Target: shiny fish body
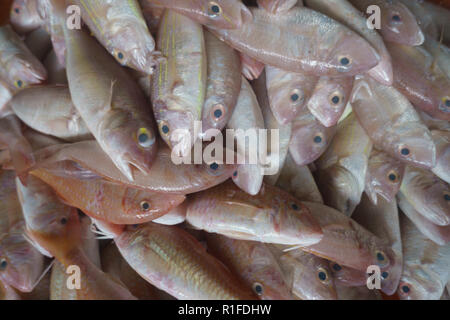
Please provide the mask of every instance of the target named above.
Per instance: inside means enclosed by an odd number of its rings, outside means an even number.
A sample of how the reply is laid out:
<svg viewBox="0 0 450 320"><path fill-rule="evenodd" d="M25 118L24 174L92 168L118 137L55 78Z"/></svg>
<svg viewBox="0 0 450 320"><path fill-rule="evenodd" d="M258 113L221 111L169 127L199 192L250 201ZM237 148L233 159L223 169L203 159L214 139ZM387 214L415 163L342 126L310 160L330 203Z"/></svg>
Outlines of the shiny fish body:
<svg viewBox="0 0 450 320"><path fill-rule="evenodd" d="M369 70L378 64L380 58L376 51L363 39L349 29L324 15L307 8L295 7L281 15L274 15L261 8L250 8L253 18L238 29L227 30L211 29L220 38L238 50L261 62L278 68L295 72L303 72L308 74L334 76L353 75Z"/></svg>
<svg viewBox="0 0 450 320"><path fill-rule="evenodd" d="M297 5L298 0L257 0L257 3L259 7L263 8L269 12L269 13L276 14L282 14L282 13L287 11L296 5ZM300 0L298 5L300 5L302 1L303 0Z"/></svg>
<svg viewBox="0 0 450 320"><path fill-rule="evenodd" d="M205 248L194 238L186 232L175 226L165 226L149 223L133 229L125 230L115 241L121 254L134 270L150 283L180 300L193 299L216 299L220 300L237 299L255 299L250 289L245 287L215 258L206 252Z"/></svg>
<svg viewBox="0 0 450 320"><path fill-rule="evenodd" d="M290 245L308 245L319 242L322 237L322 232L317 222L313 219L309 208L287 193L275 187L265 184L257 195L250 197L231 183L229 182L195 195L188 206L186 220L196 228L238 239Z"/></svg>
<svg viewBox="0 0 450 320"><path fill-rule="evenodd" d="M203 107L206 89L207 69L205 45L202 26L186 17L171 10L165 10L160 23L157 39L157 47L167 59L159 63L154 74L152 84L152 96L153 109L160 133L162 138L172 149L176 147L176 154L183 156L187 155L196 139L195 121L200 121Z"/></svg>
<svg viewBox="0 0 450 320"><path fill-rule="evenodd" d="M43 23L43 22L38 13L37 5L39 0L14 0L11 7L10 16L10 22L16 32L20 34L25 34L34 30L40 27Z"/></svg>
<svg viewBox="0 0 450 320"><path fill-rule="evenodd" d="M393 157L408 164L425 168L431 168L435 166L436 162L436 149L429 130L422 122L419 116L409 101L399 92L395 88L382 85L369 78L360 78L355 81L355 85L351 101L354 112L359 122L374 143L374 145L383 150Z"/></svg>

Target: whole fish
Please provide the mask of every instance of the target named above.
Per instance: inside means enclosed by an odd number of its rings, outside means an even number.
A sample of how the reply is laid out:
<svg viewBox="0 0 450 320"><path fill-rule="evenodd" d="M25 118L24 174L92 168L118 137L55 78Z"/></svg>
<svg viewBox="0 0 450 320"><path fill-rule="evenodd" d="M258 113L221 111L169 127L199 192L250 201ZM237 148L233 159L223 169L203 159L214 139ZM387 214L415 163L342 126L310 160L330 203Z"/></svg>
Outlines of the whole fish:
<svg viewBox="0 0 450 320"><path fill-rule="evenodd" d="M20 91L10 102L10 104L16 115L25 123L32 128L47 135L51 135L64 140L71 141L90 140L92 136L86 124L73 104L68 86L57 85L59 86L52 85L50 86L34 86Z"/></svg>
<svg viewBox="0 0 450 320"><path fill-rule="evenodd" d="M207 59L207 76L205 100L202 111L202 129L203 133L210 129L216 129L220 131L224 128L232 115L237 102L241 87L241 66L239 56L237 52L209 32L204 31Z"/></svg>
<svg viewBox="0 0 450 320"><path fill-rule="evenodd" d="M241 191L229 181L219 186L194 195L189 204L186 217L187 222L196 228L212 233L218 233L236 239L258 241L268 243L274 243L290 245L309 245L319 242L323 236L318 224L312 216L309 208L289 194L275 187L264 184L258 194L252 197Z"/></svg>
<svg viewBox="0 0 450 320"><path fill-rule="evenodd" d="M155 116L161 137L178 155L186 156L189 152L196 139L196 122L201 120L206 89L207 69L205 45L202 26L186 17L171 10L166 10L161 20L157 38L157 47L167 59L159 63L153 76L151 97Z"/></svg>
<svg viewBox="0 0 450 320"><path fill-rule="evenodd" d="M424 40L424 35L418 24L417 19L409 9L398 0L391 0L387 1L383 0L350 0L351 3L357 8L368 15L372 13L367 10L369 6L374 5L378 6L380 9L380 27L379 31L386 41L393 42L410 46L417 46L422 44Z"/></svg>
<svg viewBox="0 0 450 320"><path fill-rule="evenodd" d="M450 241L450 226L440 226L436 225L422 215L411 205L403 194L399 193L397 196L399 206L404 214L413 222L416 227L422 234L435 243L441 246L447 245Z"/></svg>
<svg viewBox="0 0 450 320"><path fill-rule="evenodd" d="M446 226L450 225L450 190L449 185L437 177L432 172L409 166L407 166L405 172L403 180L400 189L402 193L415 209L426 218L435 224L441 226Z"/></svg>
<svg viewBox="0 0 450 320"><path fill-rule="evenodd" d="M380 56L381 60L374 68L371 69L366 73L376 80L386 85L392 85L393 79L393 74L391 58L384 44L382 37L374 30L367 27L367 20L364 16L364 14L351 5L350 1L344 0L305 0L306 4L311 8L318 11L343 24L359 34L371 44L377 51Z"/></svg>
<svg viewBox="0 0 450 320"><path fill-rule="evenodd" d="M48 77L47 82L50 84L58 84L67 85L68 83L65 66L61 65L58 59L54 50L52 49L48 54L44 60L43 63L48 73Z"/></svg>
<svg viewBox="0 0 450 320"><path fill-rule="evenodd" d="M141 90L136 85L131 77L95 40L82 30L70 30L64 25L64 33L67 49L67 59L66 64L69 87L73 103L88 127L104 151L108 154L119 169L129 180L133 180L132 167L135 167L145 174L149 172L157 151L156 133L148 104Z"/></svg>
<svg viewBox="0 0 450 320"><path fill-rule="evenodd" d="M33 55L20 38L12 29L10 25L0 27L0 77L9 85L11 90L16 91L30 85L40 83L46 79L47 74L45 69L39 60L35 57Z"/></svg>
<svg viewBox="0 0 450 320"><path fill-rule="evenodd" d="M186 218L187 205L186 202L184 202L172 209L167 213L160 217L156 219L152 220L152 222L165 225L176 225L185 222Z"/></svg>
<svg viewBox="0 0 450 320"><path fill-rule="evenodd" d="M405 163L426 168L433 168L436 164L436 149L429 130L422 122L419 116L407 98L394 88L385 86L367 77L363 77L356 79L351 101L354 112L359 122L374 143L375 146L385 151L391 156Z"/></svg>
<svg viewBox="0 0 450 320"><path fill-rule="evenodd" d="M237 240L214 234L207 234L207 247L209 252L219 259L229 268L231 272L239 277L247 287L251 288L258 297L262 300L291 300L292 296L288 287L285 282L283 274L274 256L268 247L262 243L251 241Z"/></svg>
<svg viewBox="0 0 450 320"><path fill-rule="evenodd" d="M391 157L384 152L373 148L369 158L368 166L365 181L365 192L370 199L376 205L378 200L378 195L390 202L394 199L399 190L400 186L402 182L405 168L405 164Z"/></svg>
<svg viewBox="0 0 450 320"><path fill-rule="evenodd" d="M43 22L38 13L37 6L38 0L14 0L11 6L10 17L10 22L15 31L21 34L25 34L30 32L40 27L43 23Z"/></svg>
<svg viewBox="0 0 450 320"><path fill-rule="evenodd" d="M436 166L431 171L441 179L450 184L450 131L444 131L434 130L431 131L432 137L436 147Z"/></svg>
<svg viewBox="0 0 450 320"><path fill-rule="evenodd" d="M299 6L302 5L302 0L298 1L299 0L257 0L257 3L259 7L263 8L269 12L269 13L276 14L281 14L289 10L293 7L297 5ZM298 4L296 3L299 2Z"/></svg>
<svg viewBox="0 0 450 320"><path fill-rule="evenodd" d="M297 165L306 165L311 163L318 159L327 149L336 133L336 127L332 127L328 128L324 126L312 115L308 109L305 109L296 117L292 123L292 130L291 139L289 145L289 152Z"/></svg>
<svg viewBox="0 0 450 320"><path fill-rule="evenodd" d="M149 223L135 227L128 227L115 241L120 252L125 259L136 272L153 285L180 300L193 299L214 299L218 300L241 299L247 300L255 299L253 293L241 283L225 268L221 262L206 252L205 248L190 234L175 226L166 226Z"/></svg>
<svg viewBox="0 0 450 320"><path fill-rule="evenodd" d="M160 54L155 51L155 42L148 29L137 0L119 1L85 0L74 0L73 3L79 6L83 20L98 40L109 52L121 64L151 75L156 64L155 59L159 58Z"/></svg>
<svg viewBox="0 0 450 320"><path fill-rule="evenodd" d="M291 155L288 154L280 175L275 185L290 193L298 199L300 200L319 203L323 203L322 196L317 186L313 176L307 166L300 166L295 163Z"/></svg>
<svg viewBox="0 0 450 320"><path fill-rule="evenodd" d="M241 64L241 71L244 76L249 80L254 80L258 78L264 70L265 66L264 64L256 60L241 52L239 53Z"/></svg>
<svg viewBox="0 0 450 320"><path fill-rule="evenodd" d="M137 189L109 182L100 178L96 179L79 180L74 178L64 177L59 177L41 169L30 172L35 176L39 178L52 187L55 191L67 204L78 208L88 215L96 219L108 221L117 224L133 224L147 222L159 217L168 212L184 201L185 196L179 195L169 195L161 193L156 193Z"/></svg>
<svg viewBox="0 0 450 320"><path fill-rule="evenodd" d="M450 245L440 246L434 243L421 234L410 220L402 215L401 223L404 263L403 274L398 289L398 295L401 300L437 300L441 297L449 278Z"/></svg>
<svg viewBox="0 0 450 320"><path fill-rule="evenodd" d="M343 114L348 103L353 86L353 77L344 77L336 78L322 77L318 80L310 99L307 104L308 109L314 116L318 120L326 127L331 127L336 125Z"/></svg>
<svg viewBox="0 0 450 320"><path fill-rule="evenodd" d="M397 205L395 198L389 202L381 198L375 205L370 201L368 197L363 195L361 202L357 207L352 217L355 221L380 238L386 240L394 252L398 262L389 272L385 271L381 274L381 290L388 295L394 294L397 289L398 284L402 271L402 246L400 233L399 216Z"/></svg>
<svg viewBox="0 0 450 320"><path fill-rule="evenodd" d="M390 43L386 43L392 58L394 67L394 85L400 92L406 96L415 107L427 113L435 118L450 121L450 80L435 61L434 57L422 47L411 47Z"/></svg>
<svg viewBox="0 0 450 320"><path fill-rule="evenodd" d="M317 80L317 76L283 70L270 66L266 66L266 80L267 92L272 112L280 124L284 125L289 123L298 115L302 112L312 95Z"/></svg>
<svg viewBox="0 0 450 320"><path fill-rule="evenodd" d="M136 170L133 173L135 180L130 182L117 168L95 141L84 141L78 143L53 146L42 150L36 156L38 165L51 170L55 166L58 170L58 162L69 160L78 163L81 167L90 172L103 177L107 180L135 188L151 191L175 194L185 194L194 193L211 187L221 183L229 178L236 170L236 166L225 164L223 165L216 162L209 164L203 163L198 165L194 164L186 165L177 165L172 161L170 148L162 147L158 152L153 165L148 175L144 175Z"/></svg>
<svg viewBox="0 0 450 320"><path fill-rule="evenodd" d="M230 29L239 28L247 18L252 16L249 10L240 0L215 0L217 1L202 0L140 0L140 3L143 8L150 7L164 7L173 10L190 18L199 23L210 27L214 27L222 29Z"/></svg>
<svg viewBox="0 0 450 320"><path fill-rule="evenodd" d="M363 39L351 30L326 16L310 9L302 7L295 7L280 15L274 15L261 8L250 8L253 18L243 24L240 28L227 30L211 28L212 32L236 49L261 62L275 67L293 72L301 72L314 75L341 76L345 75L350 76L367 71L377 65L380 59L378 53Z"/></svg>
<svg viewBox="0 0 450 320"><path fill-rule="evenodd" d="M357 121L353 113L338 125L337 132L329 147L316 163L318 170L316 178L326 204L340 211L349 217L357 205L360 201L365 185L365 177L368 165L368 161L372 147L372 143L367 135Z"/></svg>

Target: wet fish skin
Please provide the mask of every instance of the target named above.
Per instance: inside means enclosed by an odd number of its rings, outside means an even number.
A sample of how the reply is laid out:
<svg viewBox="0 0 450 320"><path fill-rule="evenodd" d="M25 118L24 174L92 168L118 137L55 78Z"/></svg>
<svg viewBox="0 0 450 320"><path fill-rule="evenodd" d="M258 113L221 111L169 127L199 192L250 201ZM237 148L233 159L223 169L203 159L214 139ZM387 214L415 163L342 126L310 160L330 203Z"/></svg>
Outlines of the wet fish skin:
<svg viewBox="0 0 450 320"><path fill-rule="evenodd" d="M381 149L386 151L389 155L407 164L418 166L428 169L436 166L436 149L429 130L422 122L419 116L407 98L394 88L382 85L367 77L361 77L355 81L355 85L352 95L351 101L354 112L359 122L376 146Z"/></svg>
<svg viewBox="0 0 450 320"><path fill-rule="evenodd" d="M431 132L433 140L435 144L436 148L436 166L431 171L441 179L450 184L450 131L438 130L432 130Z"/></svg>
<svg viewBox="0 0 450 320"><path fill-rule="evenodd" d="M413 13L417 20L418 24L421 29L425 34L425 39L429 36L433 37L434 39L438 39L440 34L439 25L435 20L431 12L429 12L424 4L425 1L419 0L398 0L405 6ZM442 7L439 7L440 10L446 10Z"/></svg>
<svg viewBox="0 0 450 320"><path fill-rule="evenodd" d="M213 33L236 49L265 64L294 72L303 72L307 74L333 76L353 75L367 71L377 65L380 58L377 52L363 39L349 29L324 15L307 8L295 7L281 15L274 15L261 8L250 8L253 18L243 24L241 28L228 30L209 28Z"/></svg>
<svg viewBox="0 0 450 320"><path fill-rule="evenodd" d="M218 234L207 234L207 247L209 252L218 258L229 268L232 273L236 275L262 300L291 300L292 296L288 287L285 282L283 274L274 256L265 244L252 241L248 241L232 239Z"/></svg>
<svg viewBox="0 0 450 320"><path fill-rule="evenodd" d="M365 192L374 204L377 204L378 195L380 196L389 202L393 200L398 192L403 179L405 164L391 157L384 152L373 148L370 156L365 181Z"/></svg>
<svg viewBox="0 0 450 320"><path fill-rule="evenodd" d="M289 10L293 7L297 5L298 6L302 6L302 0L298 1L299 0L257 0L257 3L259 7L263 8L269 12L269 13L276 14L281 14Z"/></svg>
<svg viewBox="0 0 450 320"><path fill-rule="evenodd" d="M43 22L38 13L37 8L37 0L14 0L11 6L10 17L10 22L15 31L21 34L25 34L34 30L40 27L43 23Z"/></svg>
<svg viewBox="0 0 450 320"><path fill-rule="evenodd" d="M450 225L450 203L448 199L450 194L450 190L449 185L437 177L432 172L407 165L400 190L406 198L420 214L437 225L442 226Z"/></svg>
<svg viewBox="0 0 450 320"><path fill-rule="evenodd" d="M205 248L194 238L186 232L175 226L166 226L150 223L134 227L128 227L115 241L121 254L134 270L150 283L178 299L217 299L221 300L236 299L255 299L250 289L246 288L215 258L206 252Z"/></svg>
<svg viewBox="0 0 450 320"><path fill-rule="evenodd" d="M257 196L250 196L236 187L231 181L226 183L197 194L192 199L188 206L186 218L187 222L196 228L212 233L218 233L236 239L291 245L308 245L319 242L323 236L318 224L311 215L309 208L289 194L275 187L264 184Z"/></svg>
<svg viewBox="0 0 450 320"><path fill-rule="evenodd" d="M154 113L162 139L180 156L186 156L197 138L195 122L201 119L206 90L207 68L206 54L203 30L201 25L174 11L166 9L161 19L157 39L157 47L167 59L158 64L153 77L151 94Z"/></svg>

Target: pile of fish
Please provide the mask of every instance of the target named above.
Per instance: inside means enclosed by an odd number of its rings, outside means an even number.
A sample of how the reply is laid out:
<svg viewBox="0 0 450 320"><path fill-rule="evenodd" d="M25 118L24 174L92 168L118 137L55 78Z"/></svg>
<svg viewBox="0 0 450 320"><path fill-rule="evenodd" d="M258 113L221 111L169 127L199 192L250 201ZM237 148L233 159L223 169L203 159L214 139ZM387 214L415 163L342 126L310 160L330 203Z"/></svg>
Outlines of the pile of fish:
<svg viewBox="0 0 450 320"><path fill-rule="evenodd" d="M8 25L0 26L0 299L381 299L392 296L402 299L450 299L450 47L450 11L420 0L214 0L14 0ZM273 174L264 174L267 162L226 163L216 151L213 161L188 164L175 164L173 154L188 158L198 141L204 149L225 130L269 129L278 134L277 146L266 143L268 163L279 169ZM224 148L219 151L248 156L245 140Z"/></svg>

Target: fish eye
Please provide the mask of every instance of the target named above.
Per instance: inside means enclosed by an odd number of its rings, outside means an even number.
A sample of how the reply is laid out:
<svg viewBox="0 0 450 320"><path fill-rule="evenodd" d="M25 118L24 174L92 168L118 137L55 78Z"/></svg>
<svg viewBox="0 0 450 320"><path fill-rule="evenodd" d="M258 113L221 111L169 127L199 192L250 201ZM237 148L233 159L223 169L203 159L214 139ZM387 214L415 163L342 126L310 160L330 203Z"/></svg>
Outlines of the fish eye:
<svg viewBox="0 0 450 320"><path fill-rule="evenodd" d="M252 287L253 287L253 291L259 296L261 296L262 295L264 290L263 291L263 287L261 283L255 282Z"/></svg>
<svg viewBox="0 0 450 320"><path fill-rule="evenodd" d="M170 128L166 121L161 121L159 124L159 128L161 133L165 136L167 136L169 134L170 130Z"/></svg>
<svg viewBox="0 0 450 320"><path fill-rule="evenodd" d="M398 176L396 172L392 171L391 170L388 174L388 178L391 182L396 183L398 182Z"/></svg>
<svg viewBox="0 0 450 320"><path fill-rule="evenodd" d="M384 266L388 264L389 262L389 260L384 252L378 250L375 252L375 256L379 266Z"/></svg>
<svg viewBox="0 0 450 320"><path fill-rule="evenodd" d="M237 177L238 173L237 171L234 171L233 176L235 179Z"/></svg>
<svg viewBox="0 0 450 320"><path fill-rule="evenodd" d="M144 202L143 200L140 204L140 207L142 211L146 211L150 210L150 206L149 202L144 200Z"/></svg>
<svg viewBox="0 0 450 320"><path fill-rule="evenodd" d="M14 86L17 88L21 88L23 85L23 81L21 80L17 80L14 82Z"/></svg>
<svg viewBox="0 0 450 320"><path fill-rule="evenodd" d="M149 147L154 144L155 139L154 139L152 134L145 128L140 128L138 131L137 136L137 140L140 146L145 148Z"/></svg>
<svg viewBox="0 0 450 320"><path fill-rule="evenodd" d="M335 263L334 262L333 266L332 266L335 271L340 271L342 268L339 264Z"/></svg>
<svg viewBox="0 0 450 320"><path fill-rule="evenodd" d="M290 98L291 102L296 103L301 103L299 102L303 101L303 95L300 89L294 89L291 93Z"/></svg>
<svg viewBox="0 0 450 320"><path fill-rule="evenodd" d="M318 135L315 135L313 139L314 143L318 144L322 143L323 139L321 134L316 134Z"/></svg>
<svg viewBox="0 0 450 320"><path fill-rule="evenodd" d="M318 269L318 273L317 275L320 281L323 282L327 281L328 277L328 274L326 270L322 268L320 268Z"/></svg>
<svg viewBox="0 0 450 320"><path fill-rule="evenodd" d="M299 206L295 203L292 203L291 206L292 209L296 211L299 211L300 210Z"/></svg>
<svg viewBox="0 0 450 320"><path fill-rule="evenodd" d="M118 60L122 60L124 59L124 55L121 51L114 49L114 54L117 58Z"/></svg>
<svg viewBox="0 0 450 320"><path fill-rule="evenodd" d="M217 121L221 120L224 117L225 113L225 107L223 105L219 104L218 105L214 105L216 106L212 109L212 115L214 120Z"/></svg>
<svg viewBox="0 0 450 320"><path fill-rule="evenodd" d="M395 14L392 16L392 21L398 23L402 21L401 17L399 16L401 15Z"/></svg>
<svg viewBox="0 0 450 320"><path fill-rule="evenodd" d="M409 294L411 290L410 286L407 284L402 284L400 287L401 293L404 295L409 295Z"/></svg>
<svg viewBox="0 0 450 320"><path fill-rule="evenodd" d="M400 151L401 155L406 156L408 156L410 153L410 149L406 147L400 147Z"/></svg>
<svg viewBox="0 0 450 320"><path fill-rule="evenodd" d="M444 197L445 201L450 201L450 193L446 191L445 193L444 191Z"/></svg>
<svg viewBox="0 0 450 320"><path fill-rule="evenodd" d="M335 105L339 104L341 100L339 96L339 95L336 94L334 95L330 98L331 103Z"/></svg>
<svg viewBox="0 0 450 320"><path fill-rule="evenodd" d="M442 98L443 103L446 108L450 108L450 97L446 96L447 97ZM450 110L443 110L448 112Z"/></svg>
<svg viewBox="0 0 450 320"><path fill-rule="evenodd" d="M6 269L8 265L8 263L5 259L1 259L3 260L0 260L0 271L2 271Z"/></svg>
<svg viewBox="0 0 450 320"><path fill-rule="evenodd" d="M219 165L215 162L213 163L209 166L212 170L216 171L219 167Z"/></svg>
<svg viewBox="0 0 450 320"><path fill-rule="evenodd" d="M389 277L389 273L387 271L383 271L381 275L384 280L388 278Z"/></svg>
<svg viewBox="0 0 450 320"><path fill-rule="evenodd" d="M20 12L20 9L18 8L14 8L14 12L17 14L21 13Z"/></svg>
<svg viewBox="0 0 450 320"><path fill-rule="evenodd" d="M62 217L60 220L60 223L63 225L67 224L68 220L66 217Z"/></svg>
<svg viewBox="0 0 450 320"><path fill-rule="evenodd" d="M343 56L339 58L339 63L343 66L347 66L351 64L351 60L350 58L346 56Z"/></svg>
<svg viewBox="0 0 450 320"><path fill-rule="evenodd" d="M209 4L208 15L212 17L216 17L217 16L221 13L222 10L220 6L215 2L210 2Z"/></svg>

